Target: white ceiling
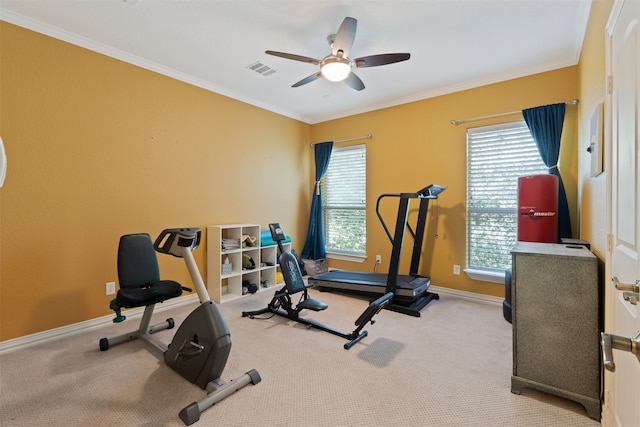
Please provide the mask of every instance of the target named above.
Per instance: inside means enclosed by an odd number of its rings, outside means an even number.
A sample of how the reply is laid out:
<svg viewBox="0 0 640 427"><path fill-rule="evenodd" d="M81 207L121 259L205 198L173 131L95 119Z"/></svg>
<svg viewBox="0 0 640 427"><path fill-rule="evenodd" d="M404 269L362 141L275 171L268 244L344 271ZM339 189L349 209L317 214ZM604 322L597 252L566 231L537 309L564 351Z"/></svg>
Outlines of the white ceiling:
<svg viewBox="0 0 640 427"><path fill-rule="evenodd" d="M262 0L107 0L91 1L69 0L1 0L0 19L40 32L310 124L577 64L592 0L388 0L384 1L308 0L284 1ZM329 34L335 33L346 15L358 19L357 33L350 58L386 53L409 52L412 59L399 63L355 70L367 88L358 92L341 83L333 83L320 79L295 89L292 84L317 71L314 65L267 55L264 50L275 50L321 59L331 51L326 39ZM266 77L247 67L259 61L276 71Z"/></svg>

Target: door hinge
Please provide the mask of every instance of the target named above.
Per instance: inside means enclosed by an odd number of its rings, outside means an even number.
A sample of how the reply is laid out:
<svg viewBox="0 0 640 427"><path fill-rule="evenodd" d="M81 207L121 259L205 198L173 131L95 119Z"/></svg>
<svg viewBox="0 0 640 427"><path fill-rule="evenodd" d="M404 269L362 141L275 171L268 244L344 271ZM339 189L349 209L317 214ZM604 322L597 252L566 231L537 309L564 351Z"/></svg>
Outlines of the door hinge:
<svg viewBox="0 0 640 427"><path fill-rule="evenodd" d="M613 77L612 75L608 75L607 78L607 82L606 84L607 88L606 88L608 96L609 95L611 95L613 91Z"/></svg>

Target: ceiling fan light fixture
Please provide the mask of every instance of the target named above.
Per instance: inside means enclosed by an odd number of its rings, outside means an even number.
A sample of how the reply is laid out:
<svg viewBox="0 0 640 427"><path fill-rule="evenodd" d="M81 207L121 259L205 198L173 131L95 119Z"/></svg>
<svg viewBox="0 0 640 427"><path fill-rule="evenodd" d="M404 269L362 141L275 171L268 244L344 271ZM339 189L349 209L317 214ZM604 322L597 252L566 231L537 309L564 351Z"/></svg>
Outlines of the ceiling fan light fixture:
<svg viewBox="0 0 640 427"><path fill-rule="evenodd" d="M321 70L323 76L328 80L336 82L344 80L348 76L351 71L351 64L349 60L345 58L337 57L333 56L329 56L322 61Z"/></svg>
<svg viewBox="0 0 640 427"><path fill-rule="evenodd" d="M353 60L349 59L349 54L355 38L357 26L357 19L350 17L345 17L336 34L330 34L327 39L332 49L330 54L321 60L309 57L282 52L266 50L265 53L283 58L312 64L321 69L295 83L291 87L300 87L323 77L327 80L335 82L343 81L348 86L357 91L363 90L365 86L361 79L352 71L360 68L375 67L407 60L411 57L409 53L396 53L372 55L357 58Z"/></svg>

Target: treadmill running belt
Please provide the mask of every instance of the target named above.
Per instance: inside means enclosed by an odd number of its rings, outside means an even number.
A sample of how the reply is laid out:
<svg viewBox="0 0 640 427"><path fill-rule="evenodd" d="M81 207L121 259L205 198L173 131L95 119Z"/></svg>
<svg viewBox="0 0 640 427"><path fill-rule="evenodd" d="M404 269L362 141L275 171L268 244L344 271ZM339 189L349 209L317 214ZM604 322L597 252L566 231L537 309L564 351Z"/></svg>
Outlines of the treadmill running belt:
<svg viewBox="0 0 640 427"><path fill-rule="evenodd" d="M387 278L387 274L339 270L335 270L312 276L308 279L309 284L322 288L327 288L370 293L377 293L382 294L386 293ZM430 279L427 277L415 277L404 275L398 275L398 280L396 292L396 296L411 299L416 299L423 295L428 289L430 285Z"/></svg>

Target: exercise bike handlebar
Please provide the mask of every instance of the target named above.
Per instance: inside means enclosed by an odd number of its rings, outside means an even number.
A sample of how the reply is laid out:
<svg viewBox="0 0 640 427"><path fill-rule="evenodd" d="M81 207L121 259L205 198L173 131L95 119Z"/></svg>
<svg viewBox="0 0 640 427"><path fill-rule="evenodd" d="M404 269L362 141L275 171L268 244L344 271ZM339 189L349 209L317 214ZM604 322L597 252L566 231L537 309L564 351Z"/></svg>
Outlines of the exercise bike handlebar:
<svg viewBox="0 0 640 427"><path fill-rule="evenodd" d="M166 229L161 232L154 243L154 248L157 252L165 254L170 254L176 257L183 257L184 252L183 248L188 248L191 252L199 246L201 239L201 229L197 228L175 228L171 229Z"/></svg>
<svg viewBox="0 0 640 427"><path fill-rule="evenodd" d="M202 232L200 228L174 228L172 229L166 229L161 232L154 243L154 248L158 253L169 254L184 259L191 278L201 303L210 301L210 297L203 281L192 253L200 244Z"/></svg>

